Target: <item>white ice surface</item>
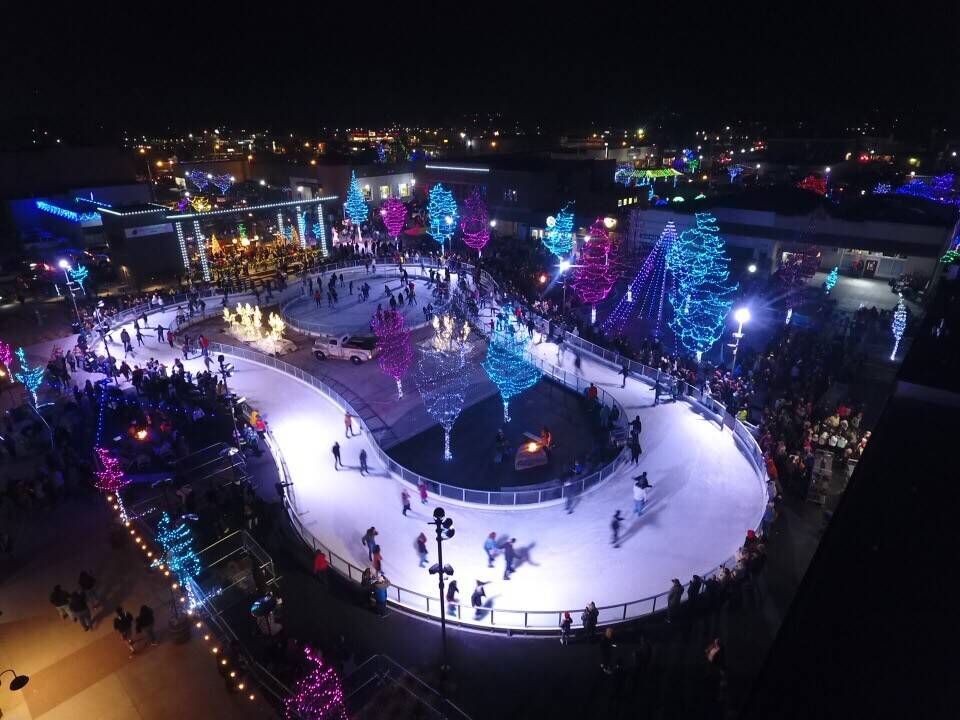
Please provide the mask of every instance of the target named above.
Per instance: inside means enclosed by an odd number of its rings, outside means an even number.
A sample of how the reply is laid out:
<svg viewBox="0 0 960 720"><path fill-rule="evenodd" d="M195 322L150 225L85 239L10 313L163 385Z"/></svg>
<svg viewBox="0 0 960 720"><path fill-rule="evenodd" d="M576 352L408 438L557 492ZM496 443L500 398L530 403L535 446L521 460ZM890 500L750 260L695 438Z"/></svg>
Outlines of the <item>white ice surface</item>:
<svg viewBox="0 0 960 720"><path fill-rule="evenodd" d="M631 378L623 390L615 368L583 354L583 376L614 395L631 418L638 413L643 421L641 460L578 499L573 514L566 514L562 505L501 510L446 504L447 514L455 519L456 537L444 544L444 562L453 565L462 591L461 602L467 604L475 580L489 581L486 591L494 610L552 611L581 608L591 600L599 606L631 602L667 591L673 576L685 583L693 573L703 574L728 559L742 542L746 530L756 526L766 504L762 483L730 433L681 402L652 407L653 391L645 384ZM312 387L282 373L249 361L234 360L236 371L229 385L264 414L288 464L305 527L325 546L362 569L370 564L360 539L367 526L377 526L386 575L394 585L435 597L437 579L418 567L414 538L422 531L432 538L427 522L438 502L436 498L421 506L415 489L381 468L365 434L346 439L342 410ZM521 558L510 581L503 581L503 559L489 570L482 545L489 532L496 532L500 541L514 536ZM653 487L645 513L638 519L632 513L631 477L645 470ZM180 353L156 342L154 332L135 360L141 364L152 356L168 364ZM620 549L611 548L609 523L616 508L625 516ZM346 469L334 471L331 445L339 440ZM401 513L400 493L405 487L411 494L414 510L405 518ZM360 476L358 457L361 448L366 448L372 475ZM534 352L556 363L555 345L535 345ZM47 359L51 342L32 349L32 359ZM566 351L563 367L573 373L573 352ZM555 626L555 617L530 618L530 622ZM192 371L204 369L198 357L184 363ZM629 609L630 616L649 609L649 603ZM170 325L174 309L163 313L165 327ZM453 433L469 433L471 428L459 423ZM429 542L431 563L436 560L435 542ZM619 609L601 615L601 621L614 618ZM423 452L441 452L441 447L424 447Z"/></svg>

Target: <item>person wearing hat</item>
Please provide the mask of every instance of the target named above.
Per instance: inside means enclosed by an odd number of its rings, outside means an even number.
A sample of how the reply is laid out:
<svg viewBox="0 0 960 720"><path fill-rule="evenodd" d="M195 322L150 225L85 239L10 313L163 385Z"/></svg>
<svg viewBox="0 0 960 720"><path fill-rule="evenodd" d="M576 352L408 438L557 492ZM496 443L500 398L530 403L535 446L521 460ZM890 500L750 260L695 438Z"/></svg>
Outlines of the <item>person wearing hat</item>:
<svg viewBox="0 0 960 720"><path fill-rule="evenodd" d="M647 473L643 472L641 475L634 478L635 482L633 489L634 511L637 516L641 515L645 507L648 497L649 490L652 486L647 482Z"/></svg>

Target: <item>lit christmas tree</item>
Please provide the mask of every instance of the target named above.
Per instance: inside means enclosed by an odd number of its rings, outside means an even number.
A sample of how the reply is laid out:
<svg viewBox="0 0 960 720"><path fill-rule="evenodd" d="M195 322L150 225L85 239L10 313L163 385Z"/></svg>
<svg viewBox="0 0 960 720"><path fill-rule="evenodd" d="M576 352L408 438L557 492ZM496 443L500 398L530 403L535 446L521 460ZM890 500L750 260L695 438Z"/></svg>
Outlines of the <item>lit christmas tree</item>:
<svg viewBox="0 0 960 720"><path fill-rule="evenodd" d="M572 202L568 204L554 216L548 217L546 222L547 227L542 238L543 245L559 259L567 255L571 252L573 245L574 214Z"/></svg>
<svg viewBox="0 0 960 720"><path fill-rule="evenodd" d="M908 314L903 299L902 295L900 295L896 308L893 315L891 330L895 340L891 354L890 359L894 361L901 340L907 324Z"/></svg>
<svg viewBox="0 0 960 720"><path fill-rule="evenodd" d="M615 249L602 220L598 218L589 230L589 241L585 243L574 273L573 287L583 302L592 306L591 323L596 321L596 305L607 297L618 276L618 271L614 262Z"/></svg>
<svg viewBox="0 0 960 720"><path fill-rule="evenodd" d="M458 212L456 203L451 192L443 187L439 182L429 190L429 201L427 206L429 223L429 233L441 246L441 253L457 227Z"/></svg>
<svg viewBox="0 0 960 720"><path fill-rule="evenodd" d="M464 244L478 251L478 257L490 239L489 218L487 207L482 194L479 188L475 188L464 202L464 211L460 226L463 233Z"/></svg>
<svg viewBox="0 0 960 720"><path fill-rule="evenodd" d="M803 300L803 290L819 268L821 254L819 248L811 245L792 253L785 259L781 259L780 267L777 273L777 279L783 288L785 303L787 308L786 323L790 322L795 309L801 305Z"/></svg>
<svg viewBox="0 0 960 720"><path fill-rule="evenodd" d="M190 609L195 608L199 603L188 580L197 577L201 570L201 563L199 557L193 548L193 538L192 531L184 521L174 527L168 512L163 512L157 530L157 539L163 550L162 560L177 577L181 586L186 590Z"/></svg>
<svg viewBox="0 0 960 720"><path fill-rule="evenodd" d="M222 250L220 243L215 234L211 234L211 255L216 255L223 251Z"/></svg>
<svg viewBox="0 0 960 720"><path fill-rule="evenodd" d="M527 351L527 331L516 323L512 306L508 304L499 308L505 319L492 334L488 343L486 358L482 365L491 381L498 387L503 404L505 422L510 422L509 403L512 398L519 395L536 384L542 376L541 372L531 361Z"/></svg>
<svg viewBox="0 0 960 720"><path fill-rule="evenodd" d="M825 196L827 192L827 183L825 178L815 175L808 175L796 185L798 188L812 192L822 196Z"/></svg>
<svg viewBox="0 0 960 720"><path fill-rule="evenodd" d="M668 221L658 240L647 256L624 296L604 322L603 329L614 334L622 334L631 316L654 321L653 335L659 339L663 317L664 301L666 296L668 272L667 260L677 236L674 221Z"/></svg>
<svg viewBox="0 0 960 720"><path fill-rule="evenodd" d="M334 669L324 665L322 659L313 653L307 646L304 651L311 668L307 675L298 682L293 696L285 700L285 712L287 720L348 720L341 683Z"/></svg>
<svg viewBox="0 0 960 720"><path fill-rule="evenodd" d="M11 383L14 382L11 365L13 358L13 352L11 346L0 339L0 364L2 364Z"/></svg>
<svg viewBox="0 0 960 720"><path fill-rule="evenodd" d="M824 282L824 287L827 294L829 294L836 285L838 281L838 267L834 267L827 276Z"/></svg>
<svg viewBox="0 0 960 720"><path fill-rule="evenodd" d="M712 347L722 334L725 320L732 304L732 296L738 286L729 284L729 259L726 255L725 243L719 235L716 219L710 213L696 213L696 227L685 230L673 244L667 263L675 279L669 297L674 315L669 324L679 344L688 352L695 354L699 363L703 353Z"/></svg>
<svg viewBox="0 0 960 720"><path fill-rule="evenodd" d="M42 367L30 367L27 361L24 349L20 346L16 351L16 355L20 369L14 376L17 381L21 382L28 391L32 397L35 406L38 400L37 392L43 381L45 369Z"/></svg>
<svg viewBox="0 0 960 720"><path fill-rule="evenodd" d="M372 328L378 339L377 346L380 351L379 366L384 373L395 380L398 391L398 398L403 398L402 378L411 364L413 352L410 343L410 332L404 328L404 315L397 310L389 310L384 312L380 318L375 315L371 322Z"/></svg>
<svg viewBox="0 0 960 720"><path fill-rule="evenodd" d="M89 270L84 266L78 264L76 268L72 268L68 271L70 278L80 286L81 291L85 293L84 283L89 276Z"/></svg>
<svg viewBox="0 0 960 720"><path fill-rule="evenodd" d="M390 236L396 240L404 228L408 212L405 204L400 200L396 198L389 198L383 204L380 211L384 224L387 229Z"/></svg>
<svg viewBox="0 0 960 720"><path fill-rule="evenodd" d="M733 183L736 177L743 173L744 169L741 165L730 165L727 169L731 184Z"/></svg>
<svg viewBox="0 0 960 720"><path fill-rule="evenodd" d="M345 210L349 219L353 224L358 226L367 220L369 212L359 181L356 176L355 172L352 172L350 183L345 204Z"/></svg>
<svg viewBox="0 0 960 720"><path fill-rule="evenodd" d="M225 175L212 175L210 182L220 190L221 194L225 193L233 184L233 180L232 176L223 174Z"/></svg>
<svg viewBox="0 0 960 720"><path fill-rule="evenodd" d="M202 192L210 183L206 173L198 170L191 170L185 173L185 178L194 185Z"/></svg>
<svg viewBox="0 0 960 720"><path fill-rule="evenodd" d="M451 460L450 435L453 426L464 406L467 383L466 360L467 344L470 328L465 321L459 322L449 315L445 315L442 319L435 315L433 320L434 334L428 347L422 349L417 368L417 386L428 414L444 429L444 460Z"/></svg>
<svg viewBox="0 0 960 720"><path fill-rule="evenodd" d="M104 492L114 496L124 523L129 520L119 491L127 486L131 481L122 470L120 463L106 448L96 447L96 455L101 469L97 471L95 484L97 488Z"/></svg>

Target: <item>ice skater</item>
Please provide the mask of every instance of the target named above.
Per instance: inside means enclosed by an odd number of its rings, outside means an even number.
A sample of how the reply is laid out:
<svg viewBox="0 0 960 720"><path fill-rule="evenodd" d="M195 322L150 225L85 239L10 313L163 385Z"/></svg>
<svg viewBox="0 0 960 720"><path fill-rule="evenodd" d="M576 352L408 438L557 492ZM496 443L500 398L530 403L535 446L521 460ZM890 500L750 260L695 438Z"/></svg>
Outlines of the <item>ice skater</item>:
<svg viewBox="0 0 960 720"><path fill-rule="evenodd" d="M615 512L610 525L612 536L611 543L614 548L619 548L619 533L623 518L622 517L619 509L615 511Z"/></svg>
<svg viewBox="0 0 960 720"><path fill-rule="evenodd" d="M368 557L371 562L373 561L374 548L378 547L375 542L375 538L378 534L378 532L374 526L371 526L362 537L361 541L362 545L366 546L368 550Z"/></svg>
<svg viewBox="0 0 960 720"><path fill-rule="evenodd" d="M331 449L331 451L335 459L335 470L339 470L342 465L344 467L341 461L341 456L339 442L335 441Z"/></svg>
<svg viewBox="0 0 960 720"><path fill-rule="evenodd" d="M483 604L483 599L486 595L483 585L488 584L477 579L475 589L471 596L471 604L475 609L475 619L480 620L483 616L484 609Z"/></svg>
<svg viewBox="0 0 960 720"><path fill-rule="evenodd" d="M569 644L569 640L572 623L572 618L569 612L564 612L562 620L560 622L560 630L561 632L560 643L565 646Z"/></svg>
<svg viewBox="0 0 960 720"><path fill-rule="evenodd" d="M427 557L428 553L426 544L427 540L426 535L421 531L416 540L416 546L419 557L419 567L422 568L427 562Z"/></svg>
<svg viewBox="0 0 960 720"><path fill-rule="evenodd" d="M428 501L427 496L427 487L425 482L422 479L418 484L418 490L420 498L422 504L427 504Z"/></svg>
<svg viewBox="0 0 960 720"><path fill-rule="evenodd" d="M345 412L344 419L345 435L348 439L353 436L353 415L349 412Z"/></svg>
<svg viewBox="0 0 960 720"><path fill-rule="evenodd" d="M619 374L622 376L622 383L621 388L625 388L626 381L629 375L629 370L628 365L624 364Z"/></svg>
<svg viewBox="0 0 960 720"><path fill-rule="evenodd" d="M401 493L402 509L402 515L406 516L411 509L411 498L409 493L404 488Z"/></svg>
<svg viewBox="0 0 960 720"><path fill-rule="evenodd" d="M643 512L647 502L649 489L652 487L648 482L647 477L647 473L643 472L633 480L635 480L633 489L634 509L636 515L640 516Z"/></svg>
<svg viewBox="0 0 960 720"><path fill-rule="evenodd" d="M516 558L516 552L513 545L516 541L516 538L511 538L510 540L505 542L500 548L503 552L505 560L505 568L503 578L505 580L509 580L511 575L514 571L513 565Z"/></svg>
<svg viewBox="0 0 960 720"><path fill-rule="evenodd" d="M361 476L369 473L367 462L367 454L365 449L361 449L359 454L360 470Z"/></svg>
<svg viewBox="0 0 960 720"><path fill-rule="evenodd" d="M498 548L496 540L496 532L490 532L484 543L483 547L488 559L488 568L494 568L494 563Z"/></svg>

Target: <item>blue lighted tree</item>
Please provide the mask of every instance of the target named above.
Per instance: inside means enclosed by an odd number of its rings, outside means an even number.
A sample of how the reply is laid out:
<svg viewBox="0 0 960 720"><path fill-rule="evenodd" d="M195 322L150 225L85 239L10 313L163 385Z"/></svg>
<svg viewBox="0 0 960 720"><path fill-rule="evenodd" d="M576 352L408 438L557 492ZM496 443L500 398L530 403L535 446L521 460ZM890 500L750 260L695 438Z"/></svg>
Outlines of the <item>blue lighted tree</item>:
<svg viewBox="0 0 960 720"><path fill-rule="evenodd" d="M838 267L834 267L827 276L824 282L825 291L828 295L836 285L838 281Z"/></svg>
<svg viewBox="0 0 960 720"><path fill-rule="evenodd" d="M444 429L444 459L449 460L453 458L450 446L450 436L453 426L464 407L467 385L466 356L468 348L467 339L470 329L466 321L460 322L448 314L441 318L435 315L433 320L434 334L426 347L421 348L421 355L416 371L416 382L427 413Z"/></svg>
<svg viewBox="0 0 960 720"><path fill-rule="evenodd" d="M352 174L345 204L345 210L350 220L353 224L358 226L367 220L369 212L361 187L354 171Z"/></svg>
<svg viewBox="0 0 960 720"><path fill-rule="evenodd" d="M726 255L725 243L720 236L715 217L708 213L696 213L696 227L685 230L673 244L667 263L674 276L674 281L669 298L674 314L669 324L678 342L687 352L694 353L699 361L703 353L711 348L722 334L726 317L729 312L737 285L729 282L729 259Z"/></svg>
<svg viewBox="0 0 960 720"><path fill-rule="evenodd" d="M79 285L82 292L85 292L84 284L90 274L88 268L82 265L77 265L77 267L68 270L70 278Z"/></svg>
<svg viewBox="0 0 960 720"><path fill-rule="evenodd" d="M519 395L536 384L542 376L541 371L533 364L526 349L529 340L526 329L516 324L514 318L513 308L508 304L501 307L500 311L504 318L489 338L486 359L481 364L491 381L498 387L503 404L505 422L510 422L509 403L512 398Z"/></svg>
<svg viewBox="0 0 960 720"><path fill-rule="evenodd" d="M33 400L35 406L38 400L37 392L43 381L45 370L43 366L31 367L27 361L24 348L20 346L15 353L19 363L20 371L15 373L14 377L23 384L30 394Z"/></svg>
<svg viewBox="0 0 960 720"><path fill-rule="evenodd" d="M441 183L437 183L429 190L429 201L427 206L429 222L429 233L441 246L441 253L457 227L458 214L457 205L451 192L443 187Z"/></svg>
<svg viewBox="0 0 960 720"><path fill-rule="evenodd" d="M192 531L186 523L181 521L178 525L174 526L168 513L164 512L158 524L157 539L163 550L162 562L166 564L172 573L176 575L180 584L186 591L189 598L191 608L196 607L197 599L188 580L197 577L202 569L199 557L193 548L193 538Z"/></svg>
<svg viewBox="0 0 960 720"><path fill-rule="evenodd" d="M573 203L568 203L556 216L547 218L547 227L542 238L543 245L559 259L569 254L573 246L573 234L574 222Z"/></svg>

